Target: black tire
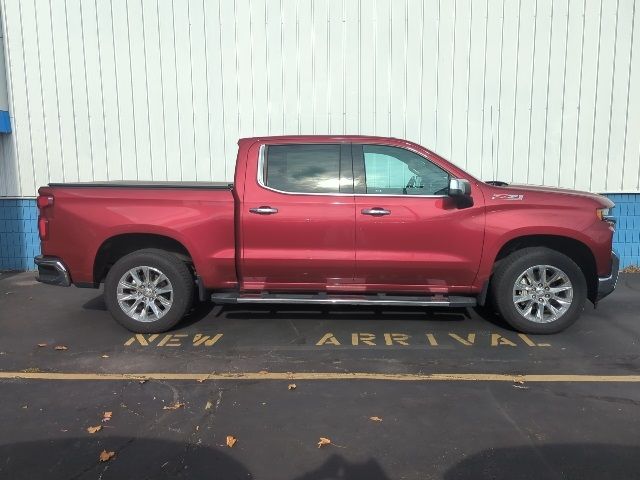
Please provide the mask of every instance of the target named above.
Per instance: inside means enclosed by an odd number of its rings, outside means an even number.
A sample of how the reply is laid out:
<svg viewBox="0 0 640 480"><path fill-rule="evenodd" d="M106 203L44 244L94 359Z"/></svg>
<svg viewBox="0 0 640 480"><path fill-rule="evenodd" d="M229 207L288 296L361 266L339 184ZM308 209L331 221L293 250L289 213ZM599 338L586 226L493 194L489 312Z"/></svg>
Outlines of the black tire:
<svg viewBox="0 0 640 480"><path fill-rule="evenodd" d="M121 258L114 264L107 274L104 293L106 306L115 320L129 330L136 333L159 333L170 329L175 326L190 309L193 301L194 293L194 279L189 269L185 263L166 251L155 249L145 249L136 251ZM130 317L120 306L117 296L118 285L121 278L131 269L143 266L151 267L158 270L166 276L171 284L172 290L172 303L164 315L155 320L143 322Z"/></svg>
<svg viewBox="0 0 640 480"><path fill-rule="evenodd" d="M493 304L504 320L516 330L524 333L537 334L551 334L559 332L567 328L575 322L582 313L587 296L587 284L583 271L571 258L557 251L544 247L531 247L519 250L502 259L495 270L491 284L491 292ZM514 286L519 276L527 269L538 265L548 265L558 268L567 275L573 288L573 296L571 304L565 313L557 319L546 323L538 323L528 319L518 311L514 303L513 292Z"/></svg>

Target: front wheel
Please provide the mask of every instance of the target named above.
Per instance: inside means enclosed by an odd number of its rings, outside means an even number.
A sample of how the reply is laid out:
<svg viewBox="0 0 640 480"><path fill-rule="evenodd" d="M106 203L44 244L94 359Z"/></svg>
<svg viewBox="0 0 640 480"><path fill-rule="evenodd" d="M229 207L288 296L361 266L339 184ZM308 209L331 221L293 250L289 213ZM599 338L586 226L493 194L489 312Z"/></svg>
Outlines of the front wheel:
<svg viewBox="0 0 640 480"><path fill-rule="evenodd" d="M193 278L187 266L173 255L162 250L152 249L144 249L132 253L123 257L115 263L108 273L105 282L105 302L114 319L133 333L157 333L165 331L175 326L190 309L194 295Z"/></svg>
<svg viewBox="0 0 640 480"><path fill-rule="evenodd" d="M501 261L494 273L491 288L494 303L499 313L512 327L521 332L535 334L548 334L560 332L575 322L583 310L587 295L587 284L582 270L572 259L557 251L542 247L532 247L523 249L513 253Z"/></svg>

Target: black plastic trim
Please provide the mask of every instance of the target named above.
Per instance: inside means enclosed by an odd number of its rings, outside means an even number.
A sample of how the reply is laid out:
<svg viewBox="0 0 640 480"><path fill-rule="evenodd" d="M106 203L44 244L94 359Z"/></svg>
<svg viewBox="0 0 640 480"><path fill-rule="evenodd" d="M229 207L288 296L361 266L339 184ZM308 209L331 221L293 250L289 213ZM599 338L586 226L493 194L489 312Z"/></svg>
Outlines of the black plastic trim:
<svg viewBox="0 0 640 480"><path fill-rule="evenodd" d="M619 264L620 262L619 257L616 252L612 251L611 255L612 265L611 270L611 274L607 277L601 278L603 277L598 278L598 287L594 303L596 303L604 298L610 294L614 291L616 287L619 274Z"/></svg>
<svg viewBox="0 0 640 480"><path fill-rule="evenodd" d="M353 177L354 183L354 194L366 194L366 173L364 164L363 145L355 143L352 146Z"/></svg>
<svg viewBox="0 0 640 480"><path fill-rule="evenodd" d="M354 193L353 188L354 183L353 174L351 150L351 145L347 143L340 144L340 169L339 192L345 194L350 194Z"/></svg>
<svg viewBox="0 0 640 480"><path fill-rule="evenodd" d="M489 281L485 281L484 283L481 291L477 298L477 302L479 306L485 306L488 294L488 290L490 282Z"/></svg>
<svg viewBox="0 0 640 480"><path fill-rule="evenodd" d="M195 281L198 293L198 299L202 302L209 301L210 299L207 295L207 291L201 278L198 274L195 277Z"/></svg>

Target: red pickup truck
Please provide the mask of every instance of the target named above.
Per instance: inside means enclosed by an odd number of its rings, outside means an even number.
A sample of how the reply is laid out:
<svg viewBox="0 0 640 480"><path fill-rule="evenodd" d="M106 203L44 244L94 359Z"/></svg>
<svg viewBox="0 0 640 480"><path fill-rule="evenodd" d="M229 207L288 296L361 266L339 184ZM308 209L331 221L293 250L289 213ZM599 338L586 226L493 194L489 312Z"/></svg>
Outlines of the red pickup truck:
<svg viewBox="0 0 640 480"><path fill-rule="evenodd" d="M462 307L490 305L517 331L539 334L559 332L577 320L587 299L595 304L615 289L619 261L611 247L615 221L608 215L613 203L601 195L559 189L479 181L435 153L412 142L391 138L356 136L289 136L240 139L234 183L108 182L53 184L39 189L38 206L42 255L36 258L39 281L56 285L97 288L104 282L106 305L118 323L137 333L161 332L174 327L198 299L222 303L274 303Z"/></svg>

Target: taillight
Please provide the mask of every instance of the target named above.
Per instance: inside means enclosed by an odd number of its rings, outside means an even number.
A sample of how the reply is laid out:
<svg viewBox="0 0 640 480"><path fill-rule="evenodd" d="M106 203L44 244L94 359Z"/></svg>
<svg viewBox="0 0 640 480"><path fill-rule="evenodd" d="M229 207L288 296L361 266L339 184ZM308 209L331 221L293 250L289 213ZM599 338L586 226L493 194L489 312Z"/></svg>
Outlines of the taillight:
<svg viewBox="0 0 640 480"><path fill-rule="evenodd" d="M40 210L41 210L49 206L52 206L54 202L54 197L52 196L42 195L37 197L37 205Z"/></svg>
<svg viewBox="0 0 640 480"><path fill-rule="evenodd" d="M41 240L47 240L49 231L49 224L48 219L42 216L41 215L38 219L38 226L39 236Z"/></svg>
<svg viewBox="0 0 640 480"><path fill-rule="evenodd" d="M46 216L45 210L49 207L53 206L54 201L54 197L50 195L41 195L37 197L37 205L39 209L40 213L38 220L38 226L39 236L41 240L47 240L49 232L49 222Z"/></svg>

